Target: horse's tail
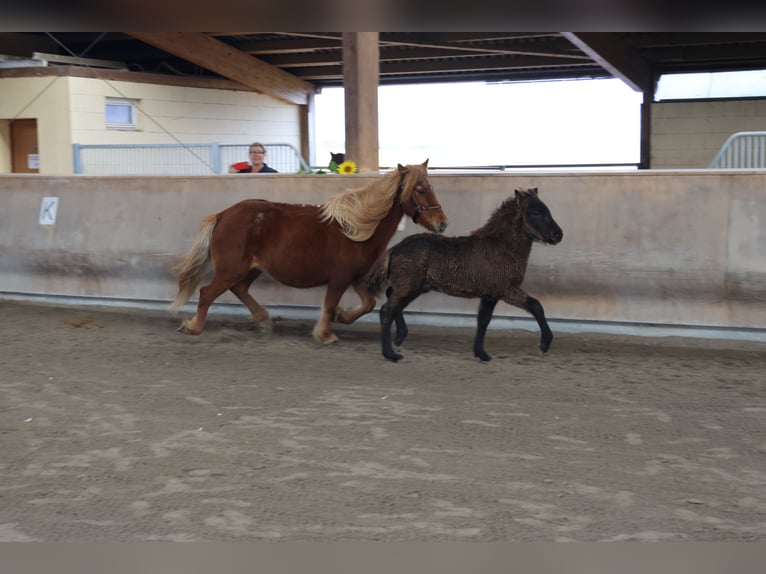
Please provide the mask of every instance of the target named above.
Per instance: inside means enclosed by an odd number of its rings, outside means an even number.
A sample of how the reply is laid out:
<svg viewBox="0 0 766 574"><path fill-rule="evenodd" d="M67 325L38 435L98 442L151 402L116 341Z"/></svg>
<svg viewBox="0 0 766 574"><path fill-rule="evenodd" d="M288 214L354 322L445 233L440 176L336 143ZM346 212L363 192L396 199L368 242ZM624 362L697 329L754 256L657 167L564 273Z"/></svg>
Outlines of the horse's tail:
<svg viewBox="0 0 766 574"><path fill-rule="evenodd" d="M388 284L389 266L390 250L389 250L375 262L365 276L364 281L367 287L368 292L376 296L380 295L384 287Z"/></svg>
<svg viewBox="0 0 766 574"><path fill-rule="evenodd" d="M210 246L212 233L217 223L217 214L212 214L204 219L190 249L184 258L171 270L178 280L178 292L170 308L171 312L175 315L182 306L191 298L210 266L211 260Z"/></svg>

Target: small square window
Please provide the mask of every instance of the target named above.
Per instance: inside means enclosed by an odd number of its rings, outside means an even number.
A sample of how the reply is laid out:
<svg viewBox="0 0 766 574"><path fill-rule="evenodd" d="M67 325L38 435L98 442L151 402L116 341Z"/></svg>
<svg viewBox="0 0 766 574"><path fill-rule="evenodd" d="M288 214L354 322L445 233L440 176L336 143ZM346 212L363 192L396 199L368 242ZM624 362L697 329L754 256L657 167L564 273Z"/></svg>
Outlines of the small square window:
<svg viewBox="0 0 766 574"><path fill-rule="evenodd" d="M110 98L106 98L105 107L106 128L117 130L138 130L137 117L137 101L129 99Z"/></svg>

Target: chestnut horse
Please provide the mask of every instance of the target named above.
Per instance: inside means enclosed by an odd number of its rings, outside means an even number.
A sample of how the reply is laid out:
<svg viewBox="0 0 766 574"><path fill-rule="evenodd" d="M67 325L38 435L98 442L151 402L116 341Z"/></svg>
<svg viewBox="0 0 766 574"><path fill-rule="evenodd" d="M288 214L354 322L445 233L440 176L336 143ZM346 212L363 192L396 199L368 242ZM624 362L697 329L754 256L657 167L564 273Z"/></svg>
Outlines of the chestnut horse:
<svg viewBox="0 0 766 574"><path fill-rule="evenodd" d="M204 219L190 251L173 270L178 279L178 293L170 308L175 313L190 299L212 264L215 273L211 282L200 289L196 315L181 324L179 331L197 335L202 332L210 304L228 289L250 310L253 320L265 330L271 330L270 314L249 293L250 285L265 271L282 284L298 288L327 285L320 317L313 330L314 339L326 345L338 340L330 328L330 321L349 324L375 308L376 300L362 280L371 266L384 252L404 213L429 231L440 233L447 227L448 220L441 208L427 176L427 159L423 164L398 167L365 187L337 195L321 206L272 202L258 199L245 200ZM361 300L360 305L352 309L338 309L338 303L349 285L353 287Z"/></svg>

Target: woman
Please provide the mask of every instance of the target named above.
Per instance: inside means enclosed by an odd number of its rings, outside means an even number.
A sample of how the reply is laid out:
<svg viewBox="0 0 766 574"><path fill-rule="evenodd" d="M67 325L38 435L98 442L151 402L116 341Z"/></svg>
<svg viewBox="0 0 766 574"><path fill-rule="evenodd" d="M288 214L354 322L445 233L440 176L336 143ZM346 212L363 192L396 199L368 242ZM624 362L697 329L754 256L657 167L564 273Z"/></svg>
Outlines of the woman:
<svg viewBox="0 0 766 574"><path fill-rule="evenodd" d="M276 169L272 168L265 163L265 157L266 151L264 145L255 141L249 148L249 162L239 162L229 166L228 173L279 173Z"/></svg>

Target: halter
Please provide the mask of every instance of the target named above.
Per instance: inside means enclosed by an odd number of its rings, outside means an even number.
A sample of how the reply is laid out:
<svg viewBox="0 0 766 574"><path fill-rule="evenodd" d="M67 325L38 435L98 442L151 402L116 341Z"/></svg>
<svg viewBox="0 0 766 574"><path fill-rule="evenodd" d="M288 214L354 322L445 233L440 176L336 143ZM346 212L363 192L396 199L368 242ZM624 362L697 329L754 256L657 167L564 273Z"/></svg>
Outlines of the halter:
<svg viewBox="0 0 766 574"><path fill-rule="evenodd" d="M414 199L413 193L409 198L411 203L415 206L414 212L411 217L414 224L418 222L417 221L421 212L431 210L437 209L441 209L441 206L439 204L432 206L422 206L417 203ZM404 181L405 177L403 177L400 183L398 190L398 194L402 194L404 187Z"/></svg>

